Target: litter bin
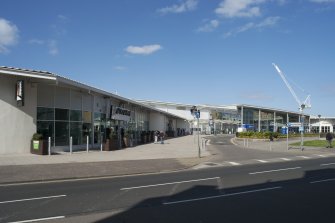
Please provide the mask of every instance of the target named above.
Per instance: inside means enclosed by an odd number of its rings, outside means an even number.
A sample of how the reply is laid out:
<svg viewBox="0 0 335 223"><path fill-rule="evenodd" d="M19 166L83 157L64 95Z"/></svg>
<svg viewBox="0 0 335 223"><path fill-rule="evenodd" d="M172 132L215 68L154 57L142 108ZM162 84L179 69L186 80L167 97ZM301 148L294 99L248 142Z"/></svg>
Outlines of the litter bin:
<svg viewBox="0 0 335 223"><path fill-rule="evenodd" d="M46 140L32 140L31 143L31 150L30 150L32 154L43 155L48 155L48 141Z"/></svg>

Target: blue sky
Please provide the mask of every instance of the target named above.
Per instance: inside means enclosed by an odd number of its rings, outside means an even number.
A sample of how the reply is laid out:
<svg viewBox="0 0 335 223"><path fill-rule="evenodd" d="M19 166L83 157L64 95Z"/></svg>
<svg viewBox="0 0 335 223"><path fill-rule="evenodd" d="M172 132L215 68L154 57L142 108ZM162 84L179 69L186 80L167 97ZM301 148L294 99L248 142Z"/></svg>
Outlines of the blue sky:
<svg viewBox="0 0 335 223"><path fill-rule="evenodd" d="M305 111L314 115L335 116L335 65L335 0L140 0L98 0L56 0L1 0L0 15L0 65L14 67L48 71L68 77L130 98L166 101L193 104L204 104L225 105L242 103L297 111L299 107L272 65L274 61L285 74L301 100L311 93L312 109Z"/></svg>

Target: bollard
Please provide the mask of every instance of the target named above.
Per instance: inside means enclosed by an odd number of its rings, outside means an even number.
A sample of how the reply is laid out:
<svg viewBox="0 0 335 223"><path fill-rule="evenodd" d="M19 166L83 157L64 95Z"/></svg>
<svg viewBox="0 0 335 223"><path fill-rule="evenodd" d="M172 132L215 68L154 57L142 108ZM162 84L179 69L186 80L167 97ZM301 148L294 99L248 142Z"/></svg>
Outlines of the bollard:
<svg viewBox="0 0 335 223"><path fill-rule="evenodd" d="M70 138L70 153L72 156L72 135Z"/></svg>
<svg viewBox="0 0 335 223"><path fill-rule="evenodd" d="M245 138L243 138L244 146L245 147L246 146L246 142Z"/></svg>
<svg viewBox="0 0 335 223"><path fill-rule="evenodd" d="M270 139L270 151L272 151L272 141Z"/></svg>
<svg viewBox="0 0 335 223"><path fill-rule="evenodd" d="M88 154L89 151L89 136L87 136L86 139L87 139L87 143L86 148Z"/></svg>
<svg viewBox="0 0 335 223"><path fill-rule="evenodd" d="M101 153L103 151L103 147L102 142L103 138L103 134L101 132L100 143L100 147Z"/></svg>
<svg viewBox="0 0 335 223"><path fill-rule="evenodd" d="M247 146L246 146L248 149L249 145L249 139L247 139Z"/></svg>
<svg viewBox="0 0 335 223"><path fill-rule="evenodd" d="M51 153L51 137L48 137L48 154L50 157Z"/></svg>

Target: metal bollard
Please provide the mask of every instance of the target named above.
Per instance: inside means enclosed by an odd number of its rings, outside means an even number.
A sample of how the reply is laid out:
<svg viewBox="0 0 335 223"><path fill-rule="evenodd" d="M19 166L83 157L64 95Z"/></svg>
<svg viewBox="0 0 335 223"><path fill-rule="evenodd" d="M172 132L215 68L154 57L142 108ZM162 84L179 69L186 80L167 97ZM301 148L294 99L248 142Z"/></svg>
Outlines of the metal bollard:
<svg viewBox="0 0 335 223"><path fill-rule="evenodd" d="M247 139L247 146L246 146L248 149L249 145L249 139Z"/></svg>
<svg viewBox="0 0 335 223"><path fill-rule="evenodd" d="M272 141L270 141L270 151L272 151Z"/></svg>
<svg viewBox="0 0 335 223"><path fill-rule="evenodd" d="M72 156L72 135L70 138L70 153Z"/></svg>
<svg viewBox="0 0 335 223"><path fill-rule="evenodd" d="M88 154L89 151L89 136L87 136L86 139L87 139L87 143L86 148Z"/></svg>
<svg viewBox="0 0 335 223"><path fill-rule="evenodd" d="M103 146L102 142L103 138L103 134L101 132L100 143L100 147L101 153L103 150Z"/></svg>
<svg viewBox="0 0 335 223"><path fill-rule="evenodd" d="M245 147L246 146L246 142L245 138L243 138L244 146Z"/></svg>
<svg viewBox="0 0 335 223"><path fill-rule="evenodd" d="M48 154L50 157L51 153L51 137L48 137Z"/></svg>

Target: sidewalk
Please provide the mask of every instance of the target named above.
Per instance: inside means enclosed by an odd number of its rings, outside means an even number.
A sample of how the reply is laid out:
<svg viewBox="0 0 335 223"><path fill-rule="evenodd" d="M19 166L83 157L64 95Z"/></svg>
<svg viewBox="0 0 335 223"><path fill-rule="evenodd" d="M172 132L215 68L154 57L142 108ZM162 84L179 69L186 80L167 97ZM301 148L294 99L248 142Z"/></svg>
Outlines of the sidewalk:
<svg viewBox="0 0 335 223"><path fill-rule="evenodd" d="M0 155L0 184L20 182L45 181L60 179L91 178L96 177L129 175L147 173L164 172L188 168L204 161L210 154L208 151L201 150L201 154L203 158L199 159L197 146L194 142L193 135L165 140L165 144L156 144L152 143L139 146L110 152L104 151L76 152L72 154L67 154L47 156L42 156L29 154Z"/></svg>

